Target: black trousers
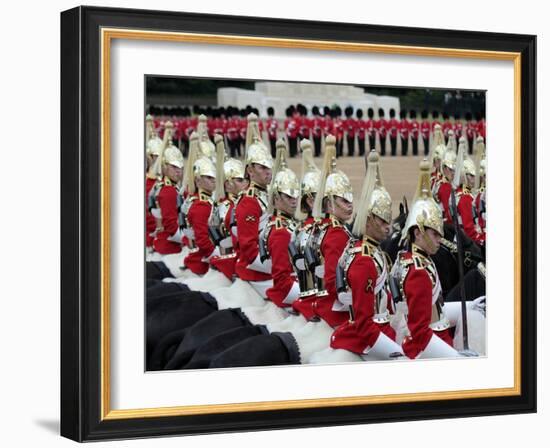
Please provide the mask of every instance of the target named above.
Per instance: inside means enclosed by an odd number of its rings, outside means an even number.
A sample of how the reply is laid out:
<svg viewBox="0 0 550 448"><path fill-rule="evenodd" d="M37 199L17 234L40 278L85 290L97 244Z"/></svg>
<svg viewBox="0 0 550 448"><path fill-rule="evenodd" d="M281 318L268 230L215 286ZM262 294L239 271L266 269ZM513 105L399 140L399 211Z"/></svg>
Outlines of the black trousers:
<svg viewBox="0 0 550 448"><path fill-rule="evenodd" d="M369 136L368 138L369 144L369 148L367 148L367 151L371 152L370 151L375 149L375 145L376 141L375 136Z"/></svg>
<svg viewBox="0 0 550 448"><path fill-rule="evenodd" d="M355 137L347 136L348 152L348 156L354 156L355 148Z"/></svg>
<svg viewBox="0 0 550 448"><path fill-rule="evenodd" d="M426 157L429 153L429 138L426 138L422 137L424 142L424 154Z"/></svg>
<svg viewBox="0 0 550 448"><path fill-rule="evenodd" d="M402 149L401 147L401 154L402 156L406 156L408 152L408 138L399 137L401 138Z"/></svg>
<svg viewBox="0 0 550 448"><path fill-rule="evenodd" d="M395 137L391 137L390 135L391 156L395 156L396 155L397 147L397 138Z"/></svg>
<svg viewBox="0 0 550 448"><path fill-rule="evenodd" d="M230 148L230 153L231 157L236 157L238 153L239 157L240 155L240 140L238 139L234 140L228 140L229 150Z"/></svg>
<svg viewBox="0 0 550 448"><path fill-rule="evenodd" d="M359 137L358 140L359 155L362 156L364 156L365 152L365 139Z"/></svg>
<svg viewBox="0 0 550 448"><path fill-rule="evenodd" d="M321 154L321 138L320 136L318 137L313 137L314 147L314 153L315 157L319 157Z"/></svg>
<svg viewBox="0 0 550 448"><path fill-rule="evenodd" d="M295 157L297 153L297 138L290 138L288 139L289 143L289 151L290 157Z"/></svg>
<svg viewBox="0 0 550 448"><path fill-rule="evenodd" d="M380 152L381 156L385 156L386 152L386 147L385 143L386 139L385 135L383 138L381 135L380 140L381 151Z"/></svg>
<svg viewBox="0 0 550 448"><path fill-rule="evenodd" d="M270 144L271 154L274 159L276 156L276 139L272 139L270 138L269 140Z"/></svg>
<svg viewBox="0 0 550 448"><path fill-rule="evenodd" d="M419 155L418 154L418 140L414 138L412 140L412 154L415 156Z"/></svg>

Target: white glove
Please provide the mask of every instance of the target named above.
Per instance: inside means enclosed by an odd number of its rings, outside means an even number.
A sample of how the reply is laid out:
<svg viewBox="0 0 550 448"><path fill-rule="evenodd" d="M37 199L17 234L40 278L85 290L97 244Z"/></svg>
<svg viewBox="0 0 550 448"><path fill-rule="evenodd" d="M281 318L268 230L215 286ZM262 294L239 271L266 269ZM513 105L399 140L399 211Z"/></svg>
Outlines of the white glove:
<svg viewBox="0 0 550 448"><path fill-rule="evenodd" d="M346 292L342 292L338 293L338 301L345 305L350 306L352 305L352 293L348 291L344 291Z"/></svg>
<svg viewBox="0 0 550 448"><path fill-rule="evenodd" d="M315 276L318 278L324 278L324 271L325 273L324 265L319 265L315 267Z"/></svg>

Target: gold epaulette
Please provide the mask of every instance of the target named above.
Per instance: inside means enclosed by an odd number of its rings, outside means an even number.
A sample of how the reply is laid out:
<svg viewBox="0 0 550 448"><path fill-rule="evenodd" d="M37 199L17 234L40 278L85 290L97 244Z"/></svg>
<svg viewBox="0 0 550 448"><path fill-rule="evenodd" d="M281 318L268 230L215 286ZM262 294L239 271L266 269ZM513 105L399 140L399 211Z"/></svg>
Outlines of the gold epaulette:
<svg viewBox="0 0 550 448"><path fill-rule="evenodd" d="M213 203L211 196L208 196L210 195L204 193L200 193L199 196L199 200L206 202Z"/></svg>
<svg viewBox="0 0 550 448"><path fill-rule="evenodd" d="M249 197L255 197L256 195L255 188L253 187L249 187L246 191L246 196Z"/></svg>
<svg viewBox="0 0 550 448"><path fill-rule="evenodd" d="M281 228L285 227L281 218L277 217L275 220L275 229L283 229Z"/></svg>

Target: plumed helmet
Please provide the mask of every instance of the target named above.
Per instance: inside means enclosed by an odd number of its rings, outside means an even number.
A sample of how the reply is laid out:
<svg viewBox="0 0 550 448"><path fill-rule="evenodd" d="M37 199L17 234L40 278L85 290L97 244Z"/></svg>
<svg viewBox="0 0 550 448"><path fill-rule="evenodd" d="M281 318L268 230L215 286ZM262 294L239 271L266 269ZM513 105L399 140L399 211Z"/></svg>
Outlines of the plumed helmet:
<svg viewBox="0 0 550 448"><path fill-rule="evenodd" d="M323 206L323 199L327 197L338 196L343 198L351 202L353 201L353 191L349 179L342 171L336 170L336 140L334 136L328 135L325 141L325 155L323 163L323 168L321 173L319 187L315 198L312 215L316 218L320 218L324 215Z"/></svg>
<svg viewBox="0 0 550 448"><path fill-rule="evenodd" d="M319 170L314 161L312 153L312 145L311 141L307 139L304 139L299 143L302 151L302 177L300 187L301 191L300 196L316 194L319 188L321 171Z"/></svg>
<svg viewBox="0 0 550 448"><path fill-rule="evenodd" d="M215 161L216 157L216 149L215 145L209 138L208 134L207 119L206 115L201 114L198 119L197 131L199 143L198 142L200 154L199 156L203 156Z"/></svg>
<svg viewBox="0 0 550 448"><path fill-rule="evenodd" d="M263 142L259 130L257 114L252 113L247 116L248 121L246 141L245 167L253 163L259 164L269 168L273 168L273 160L270 151Z"/></svg>
<svg viewBox="0 0 550 448"><path fill-rule="evenodd" d="M447 148L444 153L442 159L441 163L443 167L447 167L453 170L455 169L456 165L456 152L451 149Z"/></svg>
<svg viewBox="0 0 550 448"><path fill-rule="evenodd" d="M336 196L341 197L352 203L353 201L353 190L348 176L342 171L336 169L336 158L331 151L330 172L326 179L324 194L323 197L332 196ZM326 146L333 148L335 154L335 147L336 139L332 136L328 136L326 140Z"/></svg>
<svg viewBox="0 0 550 448"><path fill-rule="evenodd" d="M426 160L420 161L420 171L417 189L412 206L409 212L403 231L403 237L408 236L409 230L417 226L423 234L426 228L430 228L436 231L442 236L444 235L443 220L441 209L432 197L431 188L430 172L431 168L430 163Z"/></svg>
<svg viewBox="0 0 550 448"><path fill-rule="evenodd" d="M244 172L244 167L243 163L239 160L234 158L229 158L224 162L223 166L225 179L229 180L237 178L244 178L245 170Z"/></svg>
<svg viewBox="0 0 550 448"><path fill-rule="evenodd" d="M195 177L204 176L208 176L216 178L216 168L213 162L209 158L205 157L200 157L194 162L193 167L193 173Z"/></svg>
<svg viewBox="0 0 550 448"><path fill-rule="evenodd" d="M285 141L282 138L276 141L276 158L273 170L273 174L271 183L269 187L269 194L272 195L276 193L283 193L293 198L298 198L300 193L300 183L295 173L287 167L286 156L287 149Z"/></svg>
<svg viewBox="0 0 550 448"><path fill-rule="evenodd" d="M383 185L380 170L378 153L374 150L369 153L368 160L368 166L358 206L357 215L354 222L353 231L355 235L362 235L365 229L368 217L372 215L377 216L387 223L391 223L392 215L392 202L389 194Z"/></svg>
<svg viewBox="0 0 550 448"><path fill-rule="evenodd" d="M442 159L445 152L446 148L443 132L441 127L438 123L434 127L433 141L432 145L433 151L432 149L431 161L438 160Z"/></svg>
<svg viewBox="0 0 550 448"><path fill-rule="evenodd" d="M476 172L476 170L474 162L471 158L468 157L464 159L462 170L464 175L469 174L467 175L475 176Z"/></svg>
<svg viewBox="0 0 550 448"><path fill-rule="evenodd" d="M163 141L156 135L149 139L147 143L146 152L148 156L159 156L162 154L163 146Z"/></svg>
<svg viewBox="0 0 550 448"><path fill-rule="evenodd" d="M184 164L184 159L182 154L180 150L176 147L170 144L163 152L163 164L167 165L171 165L179 168L183 168Z"/></svg>

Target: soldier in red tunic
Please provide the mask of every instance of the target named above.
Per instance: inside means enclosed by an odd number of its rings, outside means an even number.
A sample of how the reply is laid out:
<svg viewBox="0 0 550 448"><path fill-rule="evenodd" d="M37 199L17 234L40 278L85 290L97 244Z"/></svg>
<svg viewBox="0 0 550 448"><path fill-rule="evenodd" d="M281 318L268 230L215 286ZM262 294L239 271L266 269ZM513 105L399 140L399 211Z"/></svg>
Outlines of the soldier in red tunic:
<svg viewBox="0 0 550 448"><path fill-rule="evenodd" d="M320 115L319 109L317 106L313 106L312 111L313 117L311 121L311 135L313 140L315 157L319 157L321 154L321 147L322 141L324 120Z"/></svg>
<svg viewBox="0 0 550 448"><path fill-rule="evenodd" d="M430 163L425 160L420 163L420 177L414 203L408 216L403 231L410 245L410 249L400 252L391 273L399 287L401 298L406 306L405 315L406 324L405 337L402 343L403 350L406 356L412 359L423 358L444 358L460 356L452 346L452 340L449 330L451 325L444 313L442 302L442 288L435 265L430 256L438 251L443 233L443 221L440 209L433 199L430 190Z"/></svg>
<svg viewBox="0 0 550 448"><path fill-rule="evenodd" d="M240 119L238 115L238 109L230 106L231 117L228 119L226 135L227 140L227 144L229 148L231 157L240 156L240 133L239 135L240 127Z"/></svg>
<svg viewBox="0 0 550 448"><path fill-rule="evenodd" d="M335 106L332 110L331 114L333 121L333 130L334 134L333 134L336 138L336 158L341 157L343 154L344 125L344 121L341 119L342 111L339 106Z"/></svg>
<svg viewBox="0 0 550 448"><path fill-rule="evenodd" d="M415 110L410 110L410 119L409 123L410 125L409 129L411 140L412 148L412 155L417 157L418 153L418 141L420 137L420 125L417 119L417 114Z"/></svg>
<svg viewBox="0 0 550 448"><path fill-rule="evenodd" d="M179 228L178 215L178 211L181 201L180 186L184 161L181 151L176 147L171 145L163 151L162 160L162 168L164 176L162 180L156 183L151 193L154 206L151 212L156 219L157 223L153 245L154 250L161 254L166 254L177 253L181 251L181 239L182 235Z"/></svg>
<svg viewBox="0 0 550 448"><path fill-rule="evenodd" d="M348 178L342 171L336 170L335 162L336 142L334 136L328 136L326 143L324 164L321 176L321 184L314 203L313 216L320 220L316 228L316 233L313 244L318 252L318 257L321 262L315 271L317 277L322 278L325 289L317 292L317 299L313 305L316 315L333 327L340 325L348 320L348 308L337 301L336 282L336 268L338 260L352 235L345 224L351 217L353 213L353 194L351 184Z"/></svg>
<svg viewBox="0 0 550 448"><path fill-rule="evenodd" d="M268 217L267 212L267 187L271 181L273 162L270 152L260 138L256 122L258 117L250 113L247 139L251 139L251 144L247 146L245 160L245 175L250 183L246 191L242 194L235 207L235 213L239 251L239 257L236 264L236 273L243 281L249 281L259 294L265 297L265 291L271 284L271 267L269 263L263 263L260 258L258 242L259 232L264 227Z"/></svg>
<svg viewBox="0 0 550 448"><path fill-rule="evenodd" d="M356 112L357 137L359 152L359 156L365 156L365 148L366 126L366 122L363 118L363 110L359 107Z"/></svg>
<svg viewBox="0 0 550 448"><path fill-rule="evenodd" d="M392 107L389 112L390 118L388 122L388 130L390 145L390 152L392 156L395 156L397 151L397 140L399 128L399 121L395 118L396 116L395 110Z"/></svg>
<svg viewBox="0 0 550 448"><path fill-rule="evenodd" d="M377 135L374 117L374 112L373 108L368 108L367 112L368 118L365 123L366 137L369 139L365 142L368 144L368 149L369 151L376 148L376 135Z"/></svg>
<svg viewBox="0 0 550 448"><path fill-rule="evenodd" d="M152 116L148 115L146 121L146 158L147 168L145 188L146 232L145 239L147 248L152 248L156 226L156 219L151 213L149 205L149 200L151 192L156 182L162 178L160 157L165 146L162 140L156 135L153 126L153 120Z"/></svg>
<svg viewBox="0 0 550 448"><path fill-rule="evenodd" d="M399 139L401 147L401 156L407 156L409 149L409 128L410 126L409 121L407 118L407 112L405 109L401 109L399 114L400 118L398 129Z"/></svg>
<svg viewBox="0 0 550 448"><path fill-rule="evenodd" d="M348 149L348 156L354 156L355 148L355 138L357 130L357 123L353 116L353 107L349 106L345 109L346 118L344 121L343 126L346 138Z"/></svg>
<svg viewBox="0 0 550 448"><path fill-rule="evenodd" d="M477 127L476 122L472 120L472 116L471 112L467 112L465 115L466 122L464 128L465 130L464 135L466 136L468 145L468 154L472 154L473 152Z"/></svg>
<svg viewBox="0 0 550 448"><path fill-rule="evenodd" d="M295 217L299 224L292 242L291 256L298 279L300 288L299 298L293 302L292 306L294 310L302 314L308 321L315 317L312 306L318 292L315 278L314 267L311 263L313 260L310 252L311 246L310 241L315 223L312 213L315 197L321 181L321 172L315 164L312 156L311 143L304 139L301 143L302 155L302 179L300 183L300 195Z"/></svg>
<svg viewBox="0 0 550 448"><path fill-rule="evenodd" d="M337 283L339 301L351 308L351 319L336 329L331 338L331 347L337 349L345 349L360 355L367 355L365 359L389 359L396 356L403 356L401 348L395 341L396 333L390 325L390 316L394 312L388 277L391 264L388 255L379 248L380 242L389 236L391 225L391 198L383 186L380 175L378 154L373 150L369 155L367 172L361 196L360 209L354 221L353 234L360 239L352 239L339 261Z"/></svg>
<svg viewBox="0 0 550 448"><path fill-rule="evenodd" d="M184 266L197 275L203 275L209 270L208 260L214 255L220 254L209 236L208 227L208 222L212 209L213 201L211 197L215 187L216 170L212 161L204 156L195 159L195 154L190 154L188 161L188 171L192 169L192 174L188 175L187 197L182 207L184 225L191 250L184 260Z"/></svg>
<svg viewBox="0 0 550 448"><path fill-rule="evenodd" d="M380 154L385 157L386 151L386 139L388 127L388 123L384 117L385 115L384 109L380 108L379 107L378 114L379 119L375 121L375 128L376 128L380 143Z"/></svg>
<svg viewBox="0 0 550 448"><path fill-rule="evenodd" d="M445 139L446 144L448 143L449 133L449 131L453 131L454 134L454 128L453 124L450 120L449 115L447 112L443 112L442 116L443 118L442 128Z"/></svg>
<svg viewBox="0 0 550 448"><path fill-rule="evenodd" d="M432 146L430 152L430 159L432 167L431 178L431 182L432 192L434 189L436 184L442 180L441 165L441 160L446 150L445 142L443 133L440 125L436 125L434 129L434 136L432 140Z"/></svg>
<svg viewBox="0 0 550 448"><path fill-rule="evenodd" d="M441 171L442 175L437 183L436 182L433 189L434 193L434 196L439 204L443 214L444 220L447 224L452 224L452 219L449 208L449 202L452 191L452 185L451 183L454 177L456 165L456 153L451 149L448 146L441 161Z"/></svg>
<svg viewBox="0 0 550 448"><path fill-rule="evenodd" d="M421 113L422 122L420 124L420 135L422 139L423 147L424 150L423 155L426 156L429 154L430 145L429 147L431 126L428 120L428 111L424 109Z"/></svg>
<svg viewBox="0 0 550 448"><path fill-rule="evenodd" d="M284 123L285 133L289 146L290 157L295 157L297 153L297 140L298 136L299 126L298 114L293 106L289 106L285 112L287 118L286 118Z"/></svg>
<svg viewBox="0 0 550 448"><path fill-rule="evenodd" d="M225 160L225 153L222 136L216 135L215 140L217 148L216 179L216 202L208 222L211 238L219 248L220 256L213 256L210 260L210 266L223 273L231 281L235 275L235 266L238 255L238 246L235 217L235 205L241 192L246 188L247 184L244 178L244 167L241 161L231 158Z"/></svg>
<svg viewBox="0 0 550 448"><path fill-rule="evenodd" d="M300 187L298 179L294 173L287 168L285 155L286 147L284 140L278 140L277 145L277 157L272 181L269 188L269 208L272 213L266 225L259 235L260 255L263 262L270 259L271 265L272 284L266 291L266 297L280 308L289 308L298 297L300 293L299 285L289 255L289 249L296 224L293 218L297 206Z"/></svg>
<svg viewBox="0 0 550 448"><path fill-rule="evenodd" d="M274 116L274 107L268 107L267 110L268 117L266 121L266 127L268 138L270 144L271 154L274 158L276 154L276 142L278 135L278 131L279 125L278 121Z"/></svg>
<svg viewBox="0 0 550 448"><path fill-rule="evenodd" d="M485 241L485 234L478 225L478 221L477 212L475 208L474 197L472 191L475 186L475 181L476 171L474 162L470 158L466 158L463 163L462 170L462 176L464 180L461 186L456 190L456 202L458 214L458 222L462 227L467 236L480 245L484 245ZM459 145L459 152L466 153L466 137L461 137Z"/></svg>

